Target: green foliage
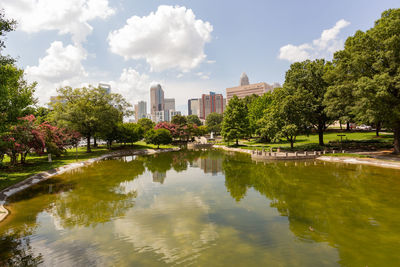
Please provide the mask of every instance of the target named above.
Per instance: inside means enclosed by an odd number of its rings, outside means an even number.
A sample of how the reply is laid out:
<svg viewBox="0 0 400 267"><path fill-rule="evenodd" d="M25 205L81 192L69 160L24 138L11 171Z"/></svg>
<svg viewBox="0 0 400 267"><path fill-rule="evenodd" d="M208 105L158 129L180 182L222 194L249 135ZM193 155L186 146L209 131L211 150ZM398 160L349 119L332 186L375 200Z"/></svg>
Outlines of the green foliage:
<svg viewBox="0 0 400 267"><path fill-rule="evenodd" d="M297 136L304 130L307 124L307 118L305 113L306 107L306 103L301 95L295 93L295 90L285 87L275 89L272 95L272 100L269 106L265 111L264 115L259 124L261 127L259 131L264 138L264 139L277 140L284 138L290 142L292 149Z"/></svg>
<svg viewBox="0 0 400 267"><path fill-rule="evenodd" d="M247 108L243 100L239 99L236 95L229 101L229 103L224 114L221 133L225 140L229 141L232 140L236 140L236 144L238 145L238 139L250 135L249 120L247 114Z"/></svg>
<svg viewBox="0 0 400 267"><path fill-rule="evenodd" d="M71 128L81 133L87 140L87 151L90 152L90 138L96 134L105 137L107 141L115 134L116 126L122 120L124 115L130 115L131 111L127 108L131 106L123 99L121 95L115 94L107 94L104 89L89 87L72 89L71 87L67 87L58 89L59 97L60 101L53 105L52 119L60 125Z"/></svg>
<svg viewBox="0 0 400 267"><path fill-rule="evenodd" d="M253 100L248 106L248 114L251 132L253 134L255 133L260 134L260 123L259 123L263 116L265 111L271 105L272 101L272 94L273 93L269 92L259 97L253 98Z"/></svg>
<svg viewBox="0 0 400 267"><path fill-rule="evenodd" d="M292 64L286 74L284 87L292 89L294 94L296 94L296 98L301 101L304 105L303 115L305 120L316 128L319 134L319 144L324 146L323 137L323 133L327 127L327 124L330 120L326 112L324 103L323 101L329 85L325 78L325 74L329 68L329 64L326 64L325 60L321 59L317 59L313 61L308 60L301 62L297 62Z"/></svg>
<svg viewBox="0 0 400 267"><path fill-rule="evenodd" d="M214 113L211 113L207 116L206 121L205 123L208 130L208 132L213 132L217 134L218 134L221 132L221 128L223 119L223 116L224 115L213 112Z"/></svg>
<svg viewBox="0 0 400 267"><path fill-rule="evenodd" d="M198 126L201 126L202 124L202 123L198 116L196 115L189 115L185 118L187 119L187 123L190 124L194 124Z"/></svg>
<svg viewBox="0 0 400 267"><path fill-rule="evenodd" d="M24 71L13 66L14 65L0 65L0 133L12 124L16 123L18 118L23 116L25 110L36 102L33 96L36 87L36 83L28 84L24 78Z"/></svg>
<svg viewBox="0 0 400 267"><path fill-rule="evenodd" d="M143 119L139 119L137 123L142 127L145 133L150 130L154 128L155 124L153 121L147 118L141 118Z"/></svg>
<svg viewBox="0 0 400 267"><path fill-rule="evenodd" d="M171 144L172 142L172 138L171 134L168 130L164 129L157 129L155 130L149 130L145 135L145 142L149 144L153 144L158 146L156 147L159 148L159 145L164 145Z"/></svg>
<svg viewBox="0 0 400 267"><path fill-rule="evenodd" d="M6 47L5 43L5 39L4 37L7 33L15 30L16 28L17 23L15 20L11 19L5 19L4 9L0 9L0 53L2 49ZM5 56L0 54L0 66L11 64L11 65L15 63L15 59L14 59L9 56Z"/></svg>
<svg viewBox="0 0 400 267"><path fill-rule="evenodd" d="M123 124L119 124L120 134L118 141L122 143L134 143L142 139L144 134L144 130L143 129L139 124L133 123L121 123Z"/></svg>
<svg viewBox="0 0 400 267"><path fill-rule="evenodd" d="M179 126L183 126L187 124L188 123L186 117L182 115L176 115L172 117L171 122L173 124L175 124Z"/></svg>

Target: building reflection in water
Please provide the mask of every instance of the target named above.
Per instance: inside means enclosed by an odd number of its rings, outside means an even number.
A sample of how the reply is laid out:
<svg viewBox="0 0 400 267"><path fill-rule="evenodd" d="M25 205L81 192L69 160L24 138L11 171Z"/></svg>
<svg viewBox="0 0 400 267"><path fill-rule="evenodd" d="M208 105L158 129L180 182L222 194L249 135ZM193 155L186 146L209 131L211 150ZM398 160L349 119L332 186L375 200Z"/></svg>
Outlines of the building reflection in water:
<svg viewBox="0 0 400 267"><path fill-rule="evenodd" d="M157 182L163 184L165 180L166 176L166 173L165 172L161 172L155 171L152 173L153 181L153 182Z"/></svg>
<svg viewBox="0 0 400 267"><path fill-rule="evenodd" d="M201 169L207 174L209 173L213 175L214 176L222 172L222 165L223 159L221 158L216 159L204 158L198 158L198 159L192 162L191 167L196 167Z"/></svg>

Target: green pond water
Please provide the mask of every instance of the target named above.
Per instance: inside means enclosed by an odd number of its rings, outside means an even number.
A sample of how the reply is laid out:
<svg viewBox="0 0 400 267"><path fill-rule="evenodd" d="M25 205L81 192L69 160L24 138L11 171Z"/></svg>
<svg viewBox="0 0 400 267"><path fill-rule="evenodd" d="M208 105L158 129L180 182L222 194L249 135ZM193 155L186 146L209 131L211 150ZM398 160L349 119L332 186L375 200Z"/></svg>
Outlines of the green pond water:
<svg viewBox="0 0 400 267"><path fill-rule="evenodd" d="M106 160L54 177L12 197L8 208L13 212L0 226L0 266L161 266L165 265L222 266L400 266L400 171L375 167L311 161L256 163L252 161L249 155L212 151L188 151L167 153L150 156L132 156Z"/></svg>

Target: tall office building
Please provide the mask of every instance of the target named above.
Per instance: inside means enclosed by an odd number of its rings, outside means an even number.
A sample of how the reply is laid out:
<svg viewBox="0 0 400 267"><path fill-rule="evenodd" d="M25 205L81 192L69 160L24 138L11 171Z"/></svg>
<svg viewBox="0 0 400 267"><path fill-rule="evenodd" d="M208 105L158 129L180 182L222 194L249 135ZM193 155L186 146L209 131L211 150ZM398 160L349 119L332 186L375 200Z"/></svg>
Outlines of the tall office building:
<svg viewBox="0 0 400 267"><path fill-rule="evenodd" d="M196 116L200 117L200 99L189 99L188 102L188 115L198 115Z"/></svg>
<svg viewBox="0 0 400 267"><path fill-rule="evenodd" d="M255 94L260 96L270 91L273 91L274 88L279 87L280 87L280 84L276 83L275 82L272 86L264 82L254 84L250 84L247 76L244 72L240 78L240 85L236 87L228 88L227 87L226 92L227 102L235 95L240 98L243 98Z"/></svg>
<svg viewBox="0 0 400 267"><path fill-rule="evenodd" d="M175 111L175 99L173 98L165 98L164 101L164 109L166 110Z"/></svg>
<svg viewBox="0 0 400 267"><path fill-rule="evenodd" d="M210 94L203 94L201 99L200 100L200 119L201 119L205 120L209 114L215 112L221 114L223 114L225 105L224 103L224 99L222 94L217 94L213 92L210 92Z"/></svg>
<svg viewBox="0 0 400 267"><path fill-rule="evenodd" d="M147 103L144 101L139 101L138 104L135 105L135 117L136 123L139 119L146 118L147 114Z"/></svg>
<svg viewBox="0 0 400 267"><path fill-rule="evenodd" d="M111 85L103 83L99 83L98 86L100 88L105 90L107 94L110 94L111 92Z"/></svg>
<svg viewBox="0 0 400 267"><path fill-rule="evenodd" d="M164 108L165 104L164 99L164 92L160 84L159 84L152 86L150 89L150 99L151 105L150 110L152 117L155 117L157 111L162 111L166 108Z"/></svg>

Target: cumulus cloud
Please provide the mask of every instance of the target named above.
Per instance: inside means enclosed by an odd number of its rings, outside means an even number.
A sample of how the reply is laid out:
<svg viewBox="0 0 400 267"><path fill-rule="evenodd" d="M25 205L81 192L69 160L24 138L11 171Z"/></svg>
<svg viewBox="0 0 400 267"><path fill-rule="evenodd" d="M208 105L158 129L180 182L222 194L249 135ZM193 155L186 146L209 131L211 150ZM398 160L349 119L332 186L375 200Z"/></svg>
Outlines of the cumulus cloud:
<svg viewBox="0 0 400 267"><path fill-rule="evenodd" d="M56 89L63 86L78 86L87 78L88 74L85 70L81 62L88 56L86 52L81 46L70 45L64 46L62 42L58 41L54 41L46 51L46 55L40 59L37 66L27 66L26 71L27 79L30 81L37 81L38 85L36 93L41 103L56 93Z"/></svg>
<svg viewBox="0 0 400 267"><path fill-rule="evenodd" d="M213 29L212 25L208 22L197 19L192 10L184 7L174 6L159 6L156 12L152 12L147 16L142 17L134 16L128 19L125 26L110 33L108 37L109 46L112 52L124 57L126 60L131 59L145 59L150 66L152 71L162 71L168 69L177 69L181 71L186 72L196 67L206 59L204 51L204 47L206 43L211 41L211 33Z"/></svg>
<svg viewBox="0 0 400 267"><path fill-rule="evenodd" d="M2 0L0 6L7 10L7 15L12 18L18 20L18 29L29 33L33 33L45 30L55 30L62 34L71 34L74 42L79 43L85 40L86 36L92 32L92 27L88 22L94 19L99 18L104 19L115 13L114 9L110 8L107 0L24 0Z"/></svg>
<svg viewBox="0 0 400 267"><path fill-rule="evenodd" d="M347 20L341 19L336 23L334 27L324 30L321 35L320 38L315 40L311 43L307 43L296 46L291 44L286 45L280 48L279 59L287 60L291 62L302 61L307 59L324 58L330 58L334 52L343 48L343 41L338 36L341 30L346 27L350 24Z"/></svg>
<svg viewBox="0 0 400 267"><path fill-rule="evenodd" d="M118 80L114 81L108 81L112 88L112 92L121 94L124 98L132 104L136 103L139 100L147 99L152 82L147 74L141 74L132 68L124 68Z"/></svg>

